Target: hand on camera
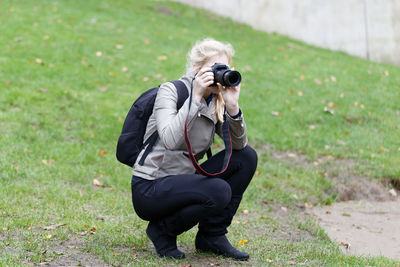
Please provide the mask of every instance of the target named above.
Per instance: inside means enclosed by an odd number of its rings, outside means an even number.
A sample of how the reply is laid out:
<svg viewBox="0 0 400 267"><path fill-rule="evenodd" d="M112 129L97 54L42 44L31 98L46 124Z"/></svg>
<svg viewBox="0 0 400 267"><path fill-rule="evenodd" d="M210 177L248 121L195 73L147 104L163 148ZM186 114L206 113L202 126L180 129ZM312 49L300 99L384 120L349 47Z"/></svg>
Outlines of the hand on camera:
<svg viewBox="0 0 400 267"><path fill-rule="evenodd" d="M236 86L232 87L225 87L225 88L220 84L218 82L218 87L219 87L222 94L222 96L224 100L226 109L229 114L233 116L239 113L239 107L238 103L240 92L240 84Z"/></svg>
<svg viewBox="0 0 400 267"><path fill-rule="evenodd" d="M212 87L208 87L214 83L214 75L210 67L205 67L207 68L203 68L196 74L194 82L193 91L193 97L200 102L203 97L209 95L212 91Z"/></svg>

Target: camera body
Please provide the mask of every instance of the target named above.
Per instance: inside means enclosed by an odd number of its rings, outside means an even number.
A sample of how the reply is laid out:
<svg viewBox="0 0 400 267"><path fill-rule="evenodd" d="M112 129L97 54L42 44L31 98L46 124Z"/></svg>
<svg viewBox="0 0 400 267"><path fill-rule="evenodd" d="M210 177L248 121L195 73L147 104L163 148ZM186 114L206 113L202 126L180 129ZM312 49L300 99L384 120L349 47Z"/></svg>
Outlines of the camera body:
<svg viewBox="0 0 400 267"><path fill-rule="evenodd" d="M231 87L232 86L236 86L240 84L241 80L241 75L238 71L230 70L228 66L224 64L220 63L215 63L211 68L212 73L213 71L214 77L214 82L211 86L217 86L217 83L219 83L223 86Z"/></svg>

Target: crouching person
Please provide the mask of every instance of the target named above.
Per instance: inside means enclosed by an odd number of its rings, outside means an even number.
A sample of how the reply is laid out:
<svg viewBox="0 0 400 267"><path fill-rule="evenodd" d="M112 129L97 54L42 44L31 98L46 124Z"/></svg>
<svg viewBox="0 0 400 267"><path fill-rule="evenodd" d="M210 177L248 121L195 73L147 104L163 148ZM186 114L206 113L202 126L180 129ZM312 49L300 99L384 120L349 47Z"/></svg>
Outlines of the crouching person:
<svg viewBox="0 0 400 267"><path fill-rule="evenodd" d="M157 93L153 111L148 122L144 139L149 138L156 130L159 136L151 150L146 152L146 146L140 153L134 166L131 185L133 206L138 216L149 222L146 232L160 257L184 258L184 253L177 248L177 236L198 224L198 230L195 241L195 248L200 251L208 251L238 260L247 260L250 254L238 250L232 246L226 237L227 230L239 206L243 195L255 172L257 164L257 154L247 143L246 127L243 116L238 104L240 89L240 84L234 86L226 85L218 81L214 67L217 62L228 69L234 53L232 46L212 39L206 39L196 43L188 54L187 74L180 79L188 91L189 96L183 104L181 108L177 109L178 93L174 83L168 82L161 85ZM215 133L222 135L221 126L224 120L228 122L232 151L229 162L224 171L210 177L199 171L194 162L205 155L212 143ZM217 173L228 159L224 150L207 159L200 167L210 173ZM190 156L191 152L195 159Z"/></svg>

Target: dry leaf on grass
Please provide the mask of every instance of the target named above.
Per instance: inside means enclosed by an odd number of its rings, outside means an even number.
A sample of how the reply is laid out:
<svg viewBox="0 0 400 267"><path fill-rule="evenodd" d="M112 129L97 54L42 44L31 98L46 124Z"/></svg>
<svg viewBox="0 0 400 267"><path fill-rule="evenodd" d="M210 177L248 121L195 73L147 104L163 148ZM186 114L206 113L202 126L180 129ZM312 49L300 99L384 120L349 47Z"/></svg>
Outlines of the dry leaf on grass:
<svg viewBox="0 0 400 267"><path fill-rule="evenodd" d="M239 246L243 246L249 241L247 240L240 240L238 243Z"/></svg>
<svg viewBox="0 0 400 267"><path fill-rule="evenodd" d="M63 223L61 224L57 224L48 226L40 227L41 229L46 230L53 230L59 227L66 225L67 224Z"/></svg>
<svg viewBox="0 0 400 267"><path fill-rule="evenodd" d="M104 188L105 186L103 183L96 179L93 180L93 185Z"/></svg>
<svg viewBox="0 0 400 267"><path fill-rule="evenodd" d="M107 152L103 150L99 151L98 154L99 156L103 156L107 154Z"/></svg>

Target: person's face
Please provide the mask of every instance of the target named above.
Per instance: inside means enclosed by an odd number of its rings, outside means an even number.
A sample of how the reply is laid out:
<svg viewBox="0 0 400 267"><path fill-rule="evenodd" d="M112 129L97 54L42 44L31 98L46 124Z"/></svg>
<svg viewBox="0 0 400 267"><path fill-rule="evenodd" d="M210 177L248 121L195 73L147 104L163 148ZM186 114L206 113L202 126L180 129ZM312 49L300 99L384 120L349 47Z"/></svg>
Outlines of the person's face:
<svg viewBox="0 0 400 267"><path fill-rule="evenodd" d="M206 61L202 67L202 68L206 67L211 69L212 66L216 63L221 63L227 65L229 68L229 60L227 55L225 54L220 54L212 57L207 61Z"/></svg>

